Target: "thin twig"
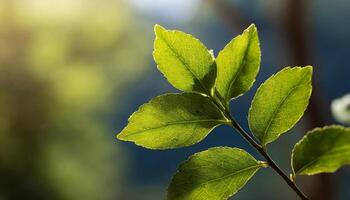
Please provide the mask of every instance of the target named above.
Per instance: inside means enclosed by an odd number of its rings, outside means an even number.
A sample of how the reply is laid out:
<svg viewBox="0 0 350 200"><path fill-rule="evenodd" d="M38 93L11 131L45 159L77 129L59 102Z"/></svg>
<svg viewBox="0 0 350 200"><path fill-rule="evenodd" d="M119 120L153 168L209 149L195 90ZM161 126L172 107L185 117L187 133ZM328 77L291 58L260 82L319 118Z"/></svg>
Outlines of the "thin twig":
<svg viewBox="0 0 350 200"><path fill-rule="evenodd" d="M291 187L302 200L309 200L307 196L300 190L293 180L290 179L278 166L263 147L259 144L241 127L236 121L231 114L228 108L226 108L221 104L219 100L218 100L214 97L210 96L211 99L215 104L230 121L230 125L239 132L242 137L252 146L264 157L269 166L270 167L279 175L284 179L287 184Z"/></svg>
<svg viewBox="0 0 350 200"><path fill-rule="evenodd" d="M229 113L230 121L231 119L231 124L240 134L242 136L265 158L269 166L282 177L285 181L296 193L302 200L309 200L307 196L303 193L293 181L283 172L273 160L267 152L262 146L255 142L255 140L238 124Z"/></svg>

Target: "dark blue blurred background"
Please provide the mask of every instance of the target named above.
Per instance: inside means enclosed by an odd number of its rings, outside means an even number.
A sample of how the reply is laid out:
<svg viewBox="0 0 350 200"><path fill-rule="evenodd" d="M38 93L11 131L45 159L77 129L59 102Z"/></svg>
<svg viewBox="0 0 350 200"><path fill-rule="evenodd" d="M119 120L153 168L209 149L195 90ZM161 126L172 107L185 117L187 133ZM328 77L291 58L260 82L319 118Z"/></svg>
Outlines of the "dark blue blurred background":
<svg viewBox="0 0 350 200"><path fill-rule="evenodd" d="M312 1L292 0L73 0L14 0L0 1L0 196L0 200L15 199L115 199L150 200L165 199L166 188L179 163L185 160L189 155L213 146L233 146L242 148L259 157L253 149L233 130L225 126L217 127L203 142L187 148L162 151L147 150L136 145L115 140L115 136L127 123L128 117L141 105L155 96L169 92L179 92L172 87L157 70L152 57L154 35L153 24L158 23L170 29L177 29L193 34L217 54L229 41L252 23L256 24L259 31L262 53L262 63L255 85L248 93L231 103L233 114L243 126L247 129L247 113L251 100L258 85L285 66L302 66L310 64L314 66L313 95L307 112L298 125L269 147L272 155L285 171L290 172L290 154L293 146L306 131L314 127L335 123L330 114L330 100L350 92L350 68L348 63L350 40L350 28L347 21L350 16L350 2L345 0L317 0ZM350 169L345 167L334 174L298 178L298 182L311 199L350 200ZM298 199L295 195L275 173L268 169L260 171L233 199Z"/></svg>

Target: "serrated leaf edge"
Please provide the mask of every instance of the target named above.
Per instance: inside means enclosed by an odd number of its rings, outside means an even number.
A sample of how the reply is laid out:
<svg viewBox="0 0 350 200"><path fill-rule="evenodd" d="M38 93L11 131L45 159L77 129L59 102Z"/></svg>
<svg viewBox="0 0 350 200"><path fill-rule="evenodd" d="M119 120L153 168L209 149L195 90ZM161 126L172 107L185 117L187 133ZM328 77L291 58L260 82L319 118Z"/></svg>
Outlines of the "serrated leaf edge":
<svg viewBox="0 0 350 200"><path fill-rule="evenodd" d="M224 98L227 103L233 99L236 99L241 96L246 92L249 91L254 84L256 80L256 78L252 81L250 85L247 89L247 91L241 93L231 98L230 95L230 91L232 87L236 81L240 74L243 69L242 64L243 66L243 62L247 55L248 49L250 48L251 42L251 41L250 37L247 46L247 47L245 50L244 55L239 66L239 68L235 76L230 82L228 90ZM247 33L252 34L254 33L248 33L251 31L257 32L256 33L258 40L258 46L260 50L260 44L258 35L258 31L255 25L256 24L251 24L248 28L243 31L243 33L238 35L228 42L222 50L218 53L218 57L231 43L233 41L238 38L243 37L243 35ZM260 63L256 71L256 75L259 72L260 68ZM260 53L259 60L261 60L261 55Z"/></svg>
<svg viewBox="0 0 350 200"><path fill-rule="evenodd" d="M256 168L255 172L250 175L252 176L249 176L242 186L243 187L238 188L237 192L244 187L247 183L255 174L260 168L264 168L268 167L268 164L266 162L257 160L250 154L244 150L239 148L234 147L221 146L217 147L213 147L203 151L195 153L190 156L184 161L179 165L175 173L172 177L169 185L167 189L167 199L170 200L171 200L168 195L169 195L169 192L170 186L172 183L176 175L182 171L180 170L188 161L194 157L198 156L199 154L204 153L211 151L217 150L218 149L237 150L238 150L241 152L243 152L250 156L256 161L257 165L252 166L244 169L245 170L239 170L238 172L242 172L249 169L250 170L256 167ZM236 193L232 192L227 196L222 198L222 199L226 199L234 195ZM236 173L236 172L234 173L235 175ZM227 176L226 174L225 178Z"/></svg>
<svg viewBox="0 0 350 200"><path fill-rule="evenodd" d="M293 165L293 164L295 149L298 146L305 140L309 137L310 134L320 134L324 133L322 131L332 128L340 130L345 130L349 129L350 131L350 128L339 125L335 125L336 124L332 125L328 125L323 127L318 127L313 129L309 131L294 145L291 156L291 165L293 176L298 175L314 175L319 173L311 173L303 174L299 174L297 173L301 171L295 172ZM338 170L340 168L337 168L337 169L326 172L323 173L332 173Z"/></svg>
<svg viewBox="0 0 350 200"><path fill-rule="evenodd" d="M261 84L257 90L256 94L255 94L248 112L249 113L248 116L250 116L251 111L253 108L255 97L259 92L260 94L260 88L267 84L268 80L274 78L281 73L287 70L301 70L305 68L311 68L311 76L312 74L312 69L313 69L311 65L307 65L303 67L299 66L292 67L288 66L283 68L283 69L276 73L272 75L265 81ZM260 142L265 146L275 140L269 141L265 141L265 139L268 128L270 126L269 124L264 132L263 140ZM295 124L291 126L282 133L278 134L277 138L278 137L287 132L292 128L296 125ZM297 122L301 119L307 108L306 106L302 114L298 117ZM311 97L312 91L312 86L311 84L311 89L309 92L309 98ZM272 119L275 114L275 113L278 109L275 109L275 111L271 117ZM281 107L282 103L283 105L284 100L283 100L278 107ZM248 123L250 129L252 132L252 129L250 123ZM270 124L271 124L272 120L270 118L269 123ZM312 82L312 77L311 79L309 84L313 83ZM301 81L305 79L305 77L304 77L299 81ZM295 87L291 89L293 90L297 87ZM289 96L290 92L287 96Z"/></svg>
<svg viewBox="0 0 350 200"><path fill-rule="evenodd" d="M116 139L123 141L131 142L137 145L148 149L155 150L160 150L173 149L187 147L198 143L211 133L215 128L221 125L225 124L229 124L230 122L219 109L209 98L209 97L200 93L192 92L186 92L182 93L168 93L157 96L153 98L147 102L139 106L139 108L134 112L130 115L127 121L127 125L118 133L116 135ZM134 115L135 115L139 112L142 112L144 109L148 104L152 104L152 102L159 98L162 98L166 96L176 95L179 96L184 95L187 94L192 94L199 95L203 97L208 99L218 110L222 116L224 120L211 120L213 121L222 122L212 127L204 137L204 138L197 140L185 146L168 148L159 148L147 147L144 145L136 141L134 141L123 136L123 132L127 127L130 123L134 123L130 121ZM172 125L170 124L169 124L165 126Z"/></svg>
<svg viewBox="0 0 350 200"><path fill-rule="evenodd" d="M213 52L214 51L209 50L199 39L192 35L188 33L181 31L177 30L173 30L167 29L162 26L158 24L155 24L154 28L155 38L153 45L154 49L152 55L154 60L156 60L155 56L155 52L158 51L156 47L156 43L157 39L161 39L162 40L166 43L169 48L180 61L193 76L198 82L205 93L205 94L210 95L211 91L215 84L215 79L212 84L211 88L206 88L205 84L202 83L202 82L190 68L188 64L184 60L174 49L173 47L169 46L168 42L158 34L157 33L157 29L161 29L163 32L172 33L177 33L181 34L198 42L202 47L206 49L211 56L213 61L212 66L215 65L215 58ZM157 68L169 83L171 83L164 73L160 70L159 66L157 63ZM185 91L188 92L195 92L197 91ZM201 93L202 92L197 92L199 93Z"/></svg>

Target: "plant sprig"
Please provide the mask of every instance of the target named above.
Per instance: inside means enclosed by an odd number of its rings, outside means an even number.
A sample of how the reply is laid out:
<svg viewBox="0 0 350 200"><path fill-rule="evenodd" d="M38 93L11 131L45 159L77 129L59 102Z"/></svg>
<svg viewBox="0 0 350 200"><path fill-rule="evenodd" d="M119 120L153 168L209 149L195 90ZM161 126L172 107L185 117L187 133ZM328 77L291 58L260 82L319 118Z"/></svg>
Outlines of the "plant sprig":
<svg viewBox="0 0 350 200"><path fill-rule="evenodd" d="M350 128L338 126L328 126L310 131L295 145L292 155L292 176L288 177L278 166L267 152L267 145L276 140L294 126L304 114L308 104L312 89L312 67L286 67L265 81L258 89L251 104L248 115L248 121L251 134L244 130L237 122L231 114L229 107L230 101L239 97L248 91L254 83L260 67L261 55L257 28L253 25L249 26L242 34L232 39L216 57L197 39L189 34L174 30L167 30L159 25L155 25L154 58L158 68L172 85L185 93L173 94L167 94L156 97L139 108L129 119L129 123L116 137L121 140L129 141L149 149L169 149L189 146L200 142L216 127L223 124L230 125L251 145L264 157L266 161L259 161L242 149L226 147L216 147L194 154L190 158L180 165L168 188L168 200L182 199L201 200L207 199L216 200L224 200L238 192L255 173L262 168L271 167L295 192L303 200L308 199L304 193L299 189L294 180L297 175L311 175L326 172L333 172L345 164L350 164Z"/></svg>

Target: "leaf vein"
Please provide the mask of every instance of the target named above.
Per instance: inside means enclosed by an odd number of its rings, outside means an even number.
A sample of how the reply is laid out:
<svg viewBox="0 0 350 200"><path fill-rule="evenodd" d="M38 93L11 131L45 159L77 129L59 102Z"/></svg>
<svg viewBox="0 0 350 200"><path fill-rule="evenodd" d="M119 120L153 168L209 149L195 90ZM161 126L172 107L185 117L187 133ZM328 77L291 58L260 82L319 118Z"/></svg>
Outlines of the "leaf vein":
<svg viewBox="0 0 350 200"><path fill-rule="evenodd" d="M282 106L287 99L297 88L301 86L300 84L305 78L308 74L306 73L298 82L290 91L282 100L277 106L274 110L271 116L269 117L268 124L265 129L263 135L262 143L265 144L266 136L271 126L273 120L274 122L274 118L278 111Z"/></svg>
<svg viewBox="0 0 350 200"><path fill-rule="evenodd" d="M241 169L237 171L232 172L220 177L212 179L208 181L206 181L198 185L197 187L200 187L209 183L221 180L229 177L234 176L240 173L242 173L249 170L256 168L256 169L261 167L261 166L260 162L259 164L255 165L242 169Z"/></svg>
<svg viewBox="0 0 350 200"><path fill-rule="evenodd" d="M125 137L129 137L138 134L140 134L147 131L154 130L161 128L162 128L173 125L184 124L198 123L207 122L213 122L226 123L226 121L225 120L211 119L203 119L201 120L187 120L171 122L154 127L144 129L139 131L133 132L125 136Z"/></svg>
<svg viewBox="0 0 350 200"><path fill-rule="evenodd" d="M185 60L173 46L163 37L159 36L159 39L163 40L165 43L169 48L176 58L178 58L185 67L194 77L198 81L200 85L203 89L205 91L209 94L209 92L208 90L197 76L191 69L189 65Z"/></svg>
<svg viewBox="0 0 350 200"><path fill-rule="evenodd" d="M322 155L312 160L297 171L296 173L300 173L312 165L319 160L326 157L331 156L333 156L329 154L331 154L340 152L344 150L350 150L350 145L346 145L346 146L338 148L334 148L324 153L324 155Z"/></svg>
<svg viewBox="0 0 350 200"><path fill-rule="evenodd" d="M251 39L249 38L247 46L244 51L244 54L242 59L240 60L239 67L236 74L235 75L231 81L229 85L228 92L229 93L226 93L225 98L227 101L231 92L231 88L232 88L234 84L237 80L239 76L243 69L242 64L243 66L244 61L246 58L249 51L248 51L250 47L251 41Z"/></svg>

